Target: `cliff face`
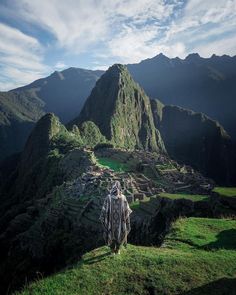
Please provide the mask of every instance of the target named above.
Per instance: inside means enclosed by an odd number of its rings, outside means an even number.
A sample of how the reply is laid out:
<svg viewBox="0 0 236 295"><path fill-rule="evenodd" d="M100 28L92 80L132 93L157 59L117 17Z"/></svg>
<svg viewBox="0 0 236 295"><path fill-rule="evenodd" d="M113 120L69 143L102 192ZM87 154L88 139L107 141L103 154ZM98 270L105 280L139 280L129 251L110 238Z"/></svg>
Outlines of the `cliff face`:
<svg viewBox="0 0 236 295"><path fill-rule="evenodd" d="M163 106L158 100L152 100L152 106L155 124L160 131L169 155L173 158L179 161L190 165L200 171L205 175L214 179L217 183L224 184L232 184L236 182L234 164L235 166L235 148L230 137L220 124L201 113L197 113L183 108L171 105L167 106Z"/></svg>
<svg viewBox="0 0 236 295"><path fill-rule="evenodd" d="M165 151L164 145L160 135L159 131L155 128L149 99L139 85L134 82L125 66L121 65L113 65L98 81L95 86L85 104L78 118L69 123L68 127L72 127L74 124L79 126L85 121L93 121L99 128L104 136L118 146L124 147L132 149L137 148L148 150Z"/></svg>

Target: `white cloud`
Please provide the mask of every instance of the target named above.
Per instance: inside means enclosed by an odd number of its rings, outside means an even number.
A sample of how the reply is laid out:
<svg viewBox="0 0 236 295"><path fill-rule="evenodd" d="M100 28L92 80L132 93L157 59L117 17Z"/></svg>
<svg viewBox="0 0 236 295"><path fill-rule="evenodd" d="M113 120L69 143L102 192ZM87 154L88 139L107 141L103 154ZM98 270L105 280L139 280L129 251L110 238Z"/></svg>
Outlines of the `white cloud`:
<svg viewBox="0 0 236 295"><path fill-rule="evenodd" d="M109 48L111 56L115 56L121 63L134 63L138 62L143 59L151 57L159 53L163 53L170 57L174 57L178 56L182 57L186 55L185 48L184 44L179 42L172 44L164 44L156 40L157 35L157 31L151 27L149 30L144 29L142 30L138 30L134 28L127 27L122 31L120 35L115 38L108 43Z"/></svg>
<svg viewBox="0 0 236 295"><path fill-rule="evenodd" d="M19 15L25 20L38 25L53 34L60 47L78 52L85 50L87 46L102 39L105 35L108 28L104 14L103 6L97 1L89 0L83 1L71 0L65 1L49 0L51 1L43 0L37 1L25 0L20 1L16 1L15 4L18 8Z"/></svg>
<svg viewBox="0 0 236 295"><path fill-rule="evenodd" d="M119 32L123 22L130 22L136 25L144 24L148 21L153 21L155 23L162 20L162 21L172 13L174 6L173 4L165 4L163 0L99 0L101 1L93 0L82 1L74 0L61 1L53 0L42 0L38 1L26 0L14 1L14 4L17 9L18 17L20 16L29 22L34 23L51 32L57 40L59 46L78 53L83 51L92 45L102 41L106 41L115 33Z"/></svg>
<svg viewBox="0 0 236 295"><path fill-rule="evenodd" d="M208 46L203 45L197 46L195 47L194 51L199 53L201 56L205 57L209 57L214 53L218 55L228 54L229 55L235 55L236 49L236 36L231 36L233 37L229 37L222 39L224 40L217 40L208 44Z"/></svg>
<svg viewBox="0 0 236 295"><path fill-rule="evenodd" d="M64 69L68 67L63 61L59 61L55 64L54 68L58 70L60 70Z"/></svg>
<svg viewBox="0 0 236 295"><path fill-rule="evenodd" d="M93 70L99 70L106 71L110 66L111 65L106 65L98 64L98 65L91 68Z"/></svg>
<svg viewBox="0 0 236 295"><path fill-rule="evenodd" d="M42 54L43 50L37 39L29 36L16 29L0 23L0 62L1 66L0 79L1 79L0 90L9 90L9 85L12 89L12 87L16 87L24 85L30 82L43 76L49 69L43 64L42 59Z"/></svg>
<svg viewBox="0 0 236 295"><path fill-rule="evenodd" d="M207 47L212 42L211 38L219 37L220 33L225 36L221 36L222 40L225 38L226 33L231 33L235 32L236 28L236 0L220 0L216 1L208 0L189 0L184 8L183 8L181 17L178 18L172 21L166 35L165 42L173 41L177 39L180 41L184 40L187 46L191 51L191 48L196 46L197 43L205 39L205 46Z"/></svg>
<svg viewBox="0 0 236 295"><path fill-rule="evenodd" d="M104 69L113 62L129 63L138 62L143 59L154 56L161 52L170 57L185 57L188 53L197 51L204 56L215 53L220 54L226 53L235 55L234 36L236 29L236 0L220 0L216 1L208 0L113 0L49 0L9 0L4 4L0 4L0 15L11 18L16 23L23 23L34 36L34 32L40 32L41 40L45 42L43 46L38 40L6 25L0 25L0 53L1 73L0 86L3 90L2 84L7 89L14 79L15 86L26 84L48 73L49 67L45 66L43 59L48 49L62 52L62 56L57 56L58 62L52 61L52 69L64 69L67 63L71 64L72 57L84 57L91 64L96 57L98 67ZM44 32L47 36L46 41L42 36Z"/></svg>

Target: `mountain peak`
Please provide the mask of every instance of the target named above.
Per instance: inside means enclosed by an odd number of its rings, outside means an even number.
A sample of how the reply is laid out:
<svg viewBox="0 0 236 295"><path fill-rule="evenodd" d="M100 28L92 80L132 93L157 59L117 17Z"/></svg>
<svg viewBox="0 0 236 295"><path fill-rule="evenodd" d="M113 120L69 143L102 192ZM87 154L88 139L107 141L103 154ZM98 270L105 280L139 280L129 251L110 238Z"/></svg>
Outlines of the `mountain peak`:
<svg viewBox="0 0 236 295"><path fill-rule="evenodd" d="M155 58L162 58L166 59L167 58L168 60L168 57L162 53L160 53L156 55Z"/></svg>
<svg viewBox="0 0 236 295"><path fill-rule="evenodd" d="M126 66L119 64L114 64L105 72L97 82L86 102L78 118L69 123L70 129L74 124L79 126L86 121L93 121L99 128L102 134L109 140L117 146L131 149L138 148L148 150L158 150L165 151L165 149L160 135L155 127L151 110L150 100L144 92L131 76Z"/></svg>
<svg viewBox="0 0 236 295"><path fill-rule="evenodd" d="M126 66L122 64L112 64L114 65L110 66L106 72L107 75L118 74L124 73L128 73L128 70Z"/></svg>
<svg viewBox="0 0 236 295"><path fill-rule="evenodd" d="M157 54L159 55L154 56L151 60L153 59L154 60L159 62L168 63L170 60L167 56L162 53Z"/></svg>
<svg viewBox="0 0 236 295"><path fill-rule="evenodd" d="M47 113L37 122L28 139L25 145L22 155L22 163L27 163L27 165L31 165L32 164L48 151L50 143L50 140L57 134L61 131L65 131L66 133L66 128L61 124L58 117L57 117L52 113Z"/></svg>
<svg viewBox="0 0 236 295"><path fill-rule="evenodd" d="M185 60L190 61L198 61L202 58L201 57L198 53L192 53L188 55L185 59Z"/></svg>

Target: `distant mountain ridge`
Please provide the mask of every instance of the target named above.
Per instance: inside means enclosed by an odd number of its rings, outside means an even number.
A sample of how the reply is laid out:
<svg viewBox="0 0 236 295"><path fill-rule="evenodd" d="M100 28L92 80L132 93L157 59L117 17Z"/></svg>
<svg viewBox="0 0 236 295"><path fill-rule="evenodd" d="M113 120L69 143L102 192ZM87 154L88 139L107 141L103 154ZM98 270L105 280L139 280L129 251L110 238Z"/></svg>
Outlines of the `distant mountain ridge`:
<svg viewBox="0 0 236 295"><path fill-rule="evenodd" d="M35 81L28 85L6 92L0 92L0 161L13 153L21 151L35 123L47 112L52 112L59 116L61 121L64 123L72 119L77 115L78 115L85 101L97 80L103 72L76 68L70 68L60 72L56 71L49 76Z"/></svg>
<svg viewBox="0 0 236 295"><path fill-rule="evenodd" d="M96 71L72 67L62 71L56 71L49 76L45 78L39 79L28 85L12 90L12 92L18 92L16 93L27 91L28 95L33 95L41 99L45 104L44 108L45 112L52 112L56 114L64 124L77 115L80 111L86 99L90 93L96 82L103 73L103 71L97 70Z"/></svg>
<svg viewBox="0 0 236 295"><path fill-rule="evenodd" d="M177 58L169 58L162 54L160 54L152 58L141 61L140 63L127 65L128 68L135 81L141 85L149 97L154 98L158 98L165 104L171 104L190 109L197 112L202 112L220 123L235 141L236 139L236 118L235 114L236 108L236 56L231 57L227 55L219 56L213 55L209 58L204 58L196 53L190 54L184 59Z"/></svg>

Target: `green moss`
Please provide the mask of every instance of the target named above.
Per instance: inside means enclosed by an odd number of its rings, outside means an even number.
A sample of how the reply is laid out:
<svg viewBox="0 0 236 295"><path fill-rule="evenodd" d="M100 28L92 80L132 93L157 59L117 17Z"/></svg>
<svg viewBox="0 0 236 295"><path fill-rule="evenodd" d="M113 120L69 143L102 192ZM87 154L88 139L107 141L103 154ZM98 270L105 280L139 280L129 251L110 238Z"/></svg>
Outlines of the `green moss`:
<svg viewBox="0 0 236 295"><path fill-rule="evenodd" d="M26 295L31 294L35 295L42 294L48 295L55 294L73 295L78 294L161 294L166 295L182 294L233 294L231 285L236 272L236 267L235 263L236 255L235 244L229 242L231 238L235 243L235 236L231 233L236 231L236 221L230 220L224 220L193 218L181 219L174 224L172 232L169 234L165 242L166 246L161 248L128 245L126 249L122 249L121 255L113 257L107 247L102 247L94 250L84 255L82 261L73 266L47 278L39 280L25 288L20 294ZM212 249L206 246L216 242L220 243L220 247L215 247L213 252L209 250ZM217 286L217 288L213 288L213 293L208 293L207 285ZM223 232L225 237L222 239Z"/></svg>
<svg viewBox="0 0 236 295"><path fill-rule="evenodd" d="M174 200L179 199L187 199L195 202L196 201L205 201L209 200L209 195L194 195L182 193L176 194L167 193L163 192L164 193L160 193L159 196L169 198Z"/></svg>
<svg viewBox="0 0 236 295"><path fill-rule="evenodd" d="M232 197L236 197L236 187L215 187L213 190L213 191L218 193L223 196Z"/></svg>

